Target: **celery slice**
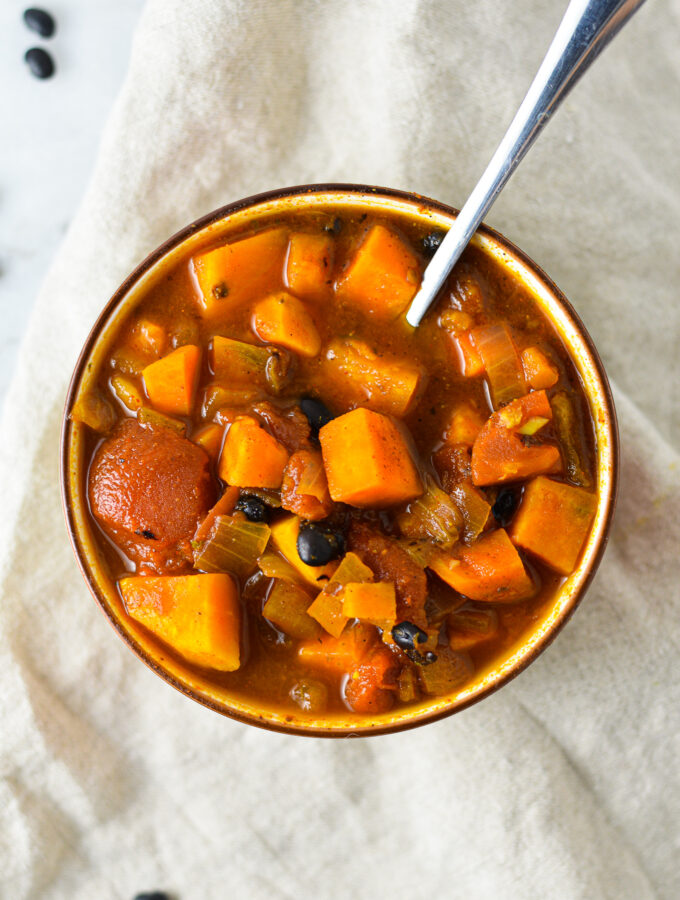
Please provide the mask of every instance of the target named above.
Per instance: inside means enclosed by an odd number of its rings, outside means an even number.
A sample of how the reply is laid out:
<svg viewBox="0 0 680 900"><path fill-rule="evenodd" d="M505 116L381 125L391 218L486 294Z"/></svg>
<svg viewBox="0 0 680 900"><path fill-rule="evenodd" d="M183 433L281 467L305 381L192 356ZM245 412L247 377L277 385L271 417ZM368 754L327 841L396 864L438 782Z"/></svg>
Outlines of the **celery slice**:
<svg viewBox="0 0 680 900"><path fill-rule="evenodd" d="M110 381L111 386L117 396L127 409L131 411L136 411L140 409L144 403L144 399L142 394L135 384L130 379L120 375L114 375Z"/></svg>
<svg viewBox="0 0 680 900"><path fill-rule="evenodd" d="M483 360L495 408L496 410L505 403L526 394L526 385L520 358L507 325L503 324L496 324L475 328L471 333L475 347Z"/></svg>
<svg viewBox="0 0 680 900"><path fill-rule="evenodd" d="M569 479L575 484L587 488L592 486L592 478L583 465L582 460L585 456L582 439L578 431L578 425L572 401L566 393L562 391L555 394L550 401L555 425L566 465L566 472Z"/></svg>
<svg viewBox="0 0 680 900"><path fill-rule="evenodd" d="M258 558L262 556L270 536L270 528L267 524L253 522L230 516L218 516L210 536L205 542L200 542L194 553L194 561L197 569L207 572L228 572L240 576L247 576L256 569Z"/></svg>
<svg viewBox="0 0 680 900"><path fill-rule="evenodd" d="M270 552L266 552L258 559L258 565L263 574L267 577L274 578L294 584L301 584L301 579L300 575L292 565L280 555Z"/></svg>
<svg viewBox="0 0 680 900"><path fill-rule="evenodd" d="M174 431L181 436L185 436L187 429L186 423L182 421L159 412L151 407L143 406L137 411L137 421L142 425L148 425L153 428L158 427L167 428Z"/></svg>

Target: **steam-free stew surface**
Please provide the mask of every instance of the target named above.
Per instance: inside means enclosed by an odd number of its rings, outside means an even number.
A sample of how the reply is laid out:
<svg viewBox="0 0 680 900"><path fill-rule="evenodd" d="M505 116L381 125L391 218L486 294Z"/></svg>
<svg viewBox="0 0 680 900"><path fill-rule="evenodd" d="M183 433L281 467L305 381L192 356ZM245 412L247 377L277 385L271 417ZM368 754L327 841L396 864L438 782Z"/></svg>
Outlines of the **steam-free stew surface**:
<svg viewBox="0 0 680 900"><path fill-rule="evenodd" d="M522 286L478 248L468 247L439 303L416 332L403 318L439 236L415 222L329 208L277 218L190 253L157 280L120 328L93 389L80 395L70 415L87 427L87 494L95 532L128 614L154 635L159 660L174 654L251 705L294 715L374 715L458 690L530 631L548 607L561 580L575 568L595 512L593 431L581 384L559 338Z"/></svg>

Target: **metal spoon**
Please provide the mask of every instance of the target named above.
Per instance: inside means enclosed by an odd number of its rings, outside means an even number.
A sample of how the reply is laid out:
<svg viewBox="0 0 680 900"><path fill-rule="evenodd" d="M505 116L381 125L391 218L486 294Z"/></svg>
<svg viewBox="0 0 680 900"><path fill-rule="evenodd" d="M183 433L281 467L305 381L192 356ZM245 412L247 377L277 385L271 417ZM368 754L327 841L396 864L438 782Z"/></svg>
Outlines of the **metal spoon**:
<svg viewBox="0 0 680 900"><path fill-rule="evenodd" d="M570 89L619 30L645 0L572 0L532 83L505 135L485 171L425 270L421 287L410 305L406 318L411 325L418 326L467 244L513 172Z"/></svg>

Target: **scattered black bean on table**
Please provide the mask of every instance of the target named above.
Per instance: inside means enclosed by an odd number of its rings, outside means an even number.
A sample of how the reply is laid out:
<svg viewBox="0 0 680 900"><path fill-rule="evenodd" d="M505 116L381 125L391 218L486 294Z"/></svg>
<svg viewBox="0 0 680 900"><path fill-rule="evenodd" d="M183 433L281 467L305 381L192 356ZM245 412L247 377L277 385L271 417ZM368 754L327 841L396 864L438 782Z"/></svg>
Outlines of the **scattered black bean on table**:
<svg viewBox="0 0 680 900"><path fill-rule="evenodd" d="M50 54L42 48L34 47L25 52L24 59L33 75L40 79L45 79L49 78L54 74L55 68L53 60Z"/></svg>
<svg viewBox="0 0 680 900"><path fill-rule="evenodd" d="M139 894L134 897L134 900L170 900L169 895L164 892L155 891L153 892L147 892Z"/></svg>
<svg viewBox="0 0 680 900"><path fill-rule="evenodd" d="M29 8L24 11L23 16L24 21L27 27L44 38L49 38L54 35L56 28L56 24L52 15L48 12L39 8Z"/></svg>
<svg viewBox="0 0 680 900"><path fill-rule="evenodd" d="M342 534L337 531L317 523L306 523L300 526L297 541L297 548L300 558L305 564L313 566L323 566L343 555L344 551L344 539Z"/></svg>

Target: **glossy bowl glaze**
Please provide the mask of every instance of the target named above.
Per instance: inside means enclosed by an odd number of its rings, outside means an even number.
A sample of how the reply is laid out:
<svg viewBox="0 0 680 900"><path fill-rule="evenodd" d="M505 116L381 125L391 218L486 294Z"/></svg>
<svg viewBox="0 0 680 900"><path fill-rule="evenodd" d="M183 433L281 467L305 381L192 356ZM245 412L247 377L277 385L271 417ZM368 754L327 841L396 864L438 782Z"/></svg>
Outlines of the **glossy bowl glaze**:
<svg viewBox="0 0 680 900"><path fill-rule="evenodd" d="M62 495L69 534L78 563L91 592L115 629L141 660L174 687L213 710L246 723L295 734L330 737L360 736L398 731L431 722L469 706L501 687L533 661L557 635L584 595L603 554L612 521L618 477L618 440L615 411L608 382L599 356L581 321L562 293L534 262L493 229L481 227L472 242L523 283L552 323L570 353L585 389L596 434L598 507L593 526L578 567L561 585L552 603L532 630L463 688L447 696L429 699L410 707L362 719L350 714L315 718L254 705L208 682L177 658L159 651L158 644L135 622L126 615L88 520L83 427L68 417L80 391L87 388L114 337L122 317L135 307L150 283L203 242L234 236L254 220L264 223L285 211L329 205L372 213L387 213L422 223L426 228L448 228L458 211L439 203L413 194L363 185L304 185L266 193L225 206L184 228L147 257L118 289L97 320L79 356L67 397L62 432Z"/></svg>

